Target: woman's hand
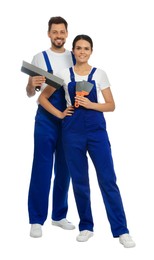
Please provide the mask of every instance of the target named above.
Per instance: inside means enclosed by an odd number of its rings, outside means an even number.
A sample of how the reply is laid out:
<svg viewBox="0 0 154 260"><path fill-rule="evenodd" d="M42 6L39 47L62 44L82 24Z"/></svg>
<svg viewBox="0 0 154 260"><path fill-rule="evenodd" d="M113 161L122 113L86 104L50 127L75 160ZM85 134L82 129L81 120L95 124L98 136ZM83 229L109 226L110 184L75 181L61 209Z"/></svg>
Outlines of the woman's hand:
<svg viewBox="0 0 154 260"><path fill-rule="evenodd" d="M75 99L80 107L81 106L82 106L88 109L92 109L93 102L91 102L88 98L81 96L76 96Z"/></svg>
<svg viewBox="0 0 154 260"><path fill-rule="evenodd" d="M88 109L92 109L100 112L105 112L114 111L115 109L115 104L110 87L103 89L102 92L103 97L105 102L104 103L100 103L92 102L87 98L82 96L76 96L75 99L79 105L84 107Z"/></svg>
<svg viewBox="0 0 154 260"><path fill-rule="evenodd" d="M61 119L65 118L67 116L72 116L72 115L74 112L74 107L72 106L67 107L62 113L62 115Z"/></svg>

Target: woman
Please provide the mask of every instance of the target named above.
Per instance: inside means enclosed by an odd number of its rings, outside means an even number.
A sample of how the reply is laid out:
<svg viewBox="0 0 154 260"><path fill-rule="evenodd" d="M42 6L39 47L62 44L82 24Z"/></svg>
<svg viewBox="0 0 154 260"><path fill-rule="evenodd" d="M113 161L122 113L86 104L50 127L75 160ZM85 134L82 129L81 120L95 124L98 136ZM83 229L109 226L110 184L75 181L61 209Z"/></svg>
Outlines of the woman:
<svg viewBox="0 0 154 260"><path fill-rule="evenodd" d="M116 183L116 179L111 152L111 149L106 128L106 124L103 112L114 111L115 105L110 86L106 73L100 69L97 69L91 66L88 62L93 50L93 43L91 38L86 35L77 35L73 42L73 50L76 60L75 66L64 70L57 75L64 79L64 84L65 96L67 103L67 109L63 112L58 110L50 104L48 100L55 90L49 86L43 91L39 98L39 103L49 112L59 118L63 119L63 139L66 158L71 176L75 198L80 219L79 227L80 233L77 237L77 241L83 242L86 241L93 236L93 219L91 210L90 193L88 170L87 152L88 152L92 160L96 170L99 185L105 206L113 237L119 237L119 241L126 247L132 247L136 246L129 234L125 214L119 189ZM86 91L87 96L81 96L77 90L81 89L81 84ZM102 94L104 99L104 103L99 103L99 95Z"/></svg>

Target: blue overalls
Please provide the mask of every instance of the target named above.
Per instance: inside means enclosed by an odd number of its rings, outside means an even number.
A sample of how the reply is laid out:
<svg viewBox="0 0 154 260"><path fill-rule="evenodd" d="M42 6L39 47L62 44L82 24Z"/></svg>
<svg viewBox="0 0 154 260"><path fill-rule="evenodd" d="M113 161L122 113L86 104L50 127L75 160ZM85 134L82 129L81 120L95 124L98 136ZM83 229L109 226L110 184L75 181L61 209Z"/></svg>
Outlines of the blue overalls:
<svg viewBox="0 0 154 260"><path fill-rule="evenodd" d="M48 211L49 194L50 190L52 171L54 162L54 171L55 175L53 189L53 194L52 201L53 199L52 210L52 219L57 221L65 218L68 210L68 192L70 180L70 177L66 163L62 144L61 133L61 120L47 112L41 105L39 105L37 111L35 119L34 140L34 153L33 160L32 171L29 190L28 201L29 220L31 224L37 223L43 225L47 217ZM58 109L62 111L66 108L66 103L63 88L59 88L48 100ZM43 52L44 58L47 66L48 72L52 72L52 70L50 62L46 52Z"/></svg>
<svg viewBox="0 0 154 260"><path fill-rule="evenodd" d="M72 180L74 194L80 219L79 226L79 231L86 230L93 231L94 224L91 210L90 193L88 170L88 162L86 153L88 152L91 158L95 168L99 185L104 202L113 237L117 237L122 234L129 233L127 226L126 219L120 194L118 187L116 183L116 179L111 152L111 149L106 128L106 122L103 113L93 110L87 109L81 106L76 108L73 115L65 117L62 124L62 132L65 154ZM72 68L70 68L70 75L71 81L68 85L68 89L72 105L74 104L75 90L76 83L74 74ZM96 69L94 67L88 77L88 81L94 84L92 89L87 98L93 102L97 102L97 98L95 81L91 79Z"/></svg>

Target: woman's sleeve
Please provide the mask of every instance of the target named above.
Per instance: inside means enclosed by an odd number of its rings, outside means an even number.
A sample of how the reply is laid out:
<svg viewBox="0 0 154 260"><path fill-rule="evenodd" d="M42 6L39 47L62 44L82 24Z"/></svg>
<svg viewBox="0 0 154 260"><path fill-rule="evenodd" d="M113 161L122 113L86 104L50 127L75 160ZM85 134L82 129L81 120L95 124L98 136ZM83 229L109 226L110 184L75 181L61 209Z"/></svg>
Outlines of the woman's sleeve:
<svg viewBox="0 0 154 260"><path fill-rule="evenodd" d="M110 87L110 83L107 75L106 72L100 69L98 69L97 74L97 82L100 89L102 90L106 88Z"/></svg>

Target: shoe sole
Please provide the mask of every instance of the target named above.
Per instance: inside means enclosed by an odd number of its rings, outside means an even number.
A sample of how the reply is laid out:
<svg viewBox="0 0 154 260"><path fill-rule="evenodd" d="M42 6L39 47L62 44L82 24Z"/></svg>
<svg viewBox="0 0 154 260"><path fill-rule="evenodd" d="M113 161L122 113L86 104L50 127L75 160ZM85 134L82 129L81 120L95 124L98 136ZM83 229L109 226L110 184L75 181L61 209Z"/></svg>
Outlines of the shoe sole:
<svg viewBox="0 0 154 260"><path fill-rule="evenodd" d="M120 243L126 248L133 248L137 245L136 244L132 245L129 245L127 246L121 242Z"/></svg>
<svg viewBox="0 0 154 260"><path fill-rule="evenodd" d="M77 239L79 238L77 236L76 240L79 242L86 242L92 237L93 237L94 234L91 234L88 236L89 237L84 240Z"/></svg>
<svg viewBox="0 0 154 260"><path fill-rule="evenodd" d="M38 238L42 237L42 233L41 235L34 235L30 233L30 237L34 238Z"/></svg>
<svg viewBox="0 0 154 260"><path fill-rule="evenodd" d="M74 230L75 228L75 226L69 227L69 228L64 226L64 225L58 223L52 222L52 225L55 226L59 227L65 230Z"/></svg>

